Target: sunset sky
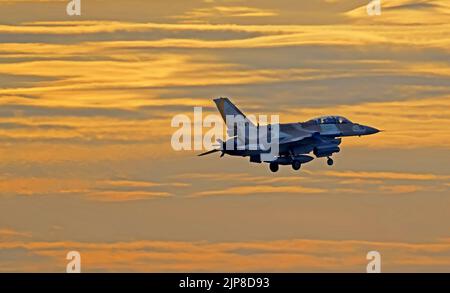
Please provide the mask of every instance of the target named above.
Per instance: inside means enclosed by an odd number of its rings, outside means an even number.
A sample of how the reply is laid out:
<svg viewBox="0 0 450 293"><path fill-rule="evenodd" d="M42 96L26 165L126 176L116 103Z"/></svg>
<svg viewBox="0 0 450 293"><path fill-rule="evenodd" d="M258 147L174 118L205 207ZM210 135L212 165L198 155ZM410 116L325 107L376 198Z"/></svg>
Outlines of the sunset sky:
<svg viewBox="0 0 450 293"><path fill-rule="evenodd" d="M82 0L82 16L66 16L66 0L0 0L0 272L65 272L67 251L78 250L82 258L82 272L262 272L366 272L366 253L374 249L381 253L383 272L450 272L450 1L440 0L382 0L382 16L367 16L365 0L112 0ZM204 114L217 113L212 98L229 96L247 114L279 114L282 122L296 122L327 114L342 115L351 120L385 130L375 136L344 139L342 152L335 156L335 166L329 168L323 158L314 161L295 173L289 166L272 175L266 165L250 164L247 159L218 156L198 157L195 151L175 152L170 146L172 116L180 114L192 115L194 106L204 107Z"/></svg>

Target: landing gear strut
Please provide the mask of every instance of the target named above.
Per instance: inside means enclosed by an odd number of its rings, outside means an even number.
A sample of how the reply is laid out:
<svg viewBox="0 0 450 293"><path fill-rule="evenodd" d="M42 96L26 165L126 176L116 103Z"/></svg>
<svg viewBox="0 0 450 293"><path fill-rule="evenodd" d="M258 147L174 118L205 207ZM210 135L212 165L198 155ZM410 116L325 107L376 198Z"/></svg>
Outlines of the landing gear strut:
<svg viewBox="0 0 450 293"><path fill-rule="evenodd" d="M275 173L276 172L279 170L279 165L276 163L272 163L274 162L270 163L270 167L269 165L271 171Z"/></svg>
<svg viewBox="0 0 450 293"><path fill-rule="evenodd" d="M332 166L334 163L333 159L329 157L328 156L327 164L330 166Z"/></svg>
<svg viewBox="0 0 450 293"><path fill-rule="evenodd" d="M300 161L293 161L292 164L292 168L297 171L298 170L301 168L301 164Z"/></svg>

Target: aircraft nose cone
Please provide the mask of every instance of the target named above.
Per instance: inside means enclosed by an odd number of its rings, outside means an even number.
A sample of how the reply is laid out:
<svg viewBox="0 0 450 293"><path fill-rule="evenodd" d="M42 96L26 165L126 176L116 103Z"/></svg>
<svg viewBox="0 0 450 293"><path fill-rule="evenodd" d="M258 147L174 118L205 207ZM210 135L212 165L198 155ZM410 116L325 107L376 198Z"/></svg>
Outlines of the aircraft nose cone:
<svg viewBox="0 0 450 293"><path fill-rule="evenodd" d="M381 131L377 129L376 128L367 126L366 129L366 134L368 135L375 134Z"/></svg>

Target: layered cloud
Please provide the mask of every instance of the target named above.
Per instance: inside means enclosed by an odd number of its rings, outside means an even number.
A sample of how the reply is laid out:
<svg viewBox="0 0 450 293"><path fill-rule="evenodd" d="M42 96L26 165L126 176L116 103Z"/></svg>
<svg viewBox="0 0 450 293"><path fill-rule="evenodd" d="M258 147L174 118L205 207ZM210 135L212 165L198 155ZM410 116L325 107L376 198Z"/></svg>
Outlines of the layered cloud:
<svg viewBox="0 0 450 293"><path fill-rule="evenodd" d="M421 24L425 25L438 24L446 24L445 18L450 14L450 6L448 2L433 0L394 0L392 1L382 1L382 8L381 17L369 20L385 24L415 24L413 25ZM350 17L361 22L369 22L366 10L366 5L365 5L350 11L346 14Z"/></svg>
<svg viewBox="0 0 450 293"><path fill-rule="evenodd" d="M449 5L443 1L384 0L381 17L368 17L365 10L366 1L291 0L207 1L85 1L81 18L69 18L64 14L67 1L0 1L0 214L0 271L65 271L67 250L80 250L84 271L294 271L365 271L367 251L380 250L385 271L449 271L448 240L435 240L448 237L448 217L450 127ZM263 166L250 164L243 159L208 157L196 158L196 152L175 152L170 145L172 116L182 113L192 117L193 106L203 106L205 116L216 112L211 98L228 95L248 114L279 114L282 122L303 121L321 115L340 114L358 123L367 124L385 130L373 137L343 139L342 152L336 156L336 166L330 170L321 159L304 166L299 173L284 167L275 177Z"/></svg>
<svg viewBox="0 0 450 293"><path fill-rule="evenodd" d="M450 250L450 243L443 241L427 243L375 242L359 241L292 240L282 240L278 241L230 242L213 243L199 242L137 241L133 242L102 243L58 242L2 242L0 246L3 252L13 252L18 256L14 262L9 261L1 267L1 271L63 272L65 267L65 256L69 250L78 250L81 254L82 271L87 272L96 272L100 271L115 272L272 272L336 272L364 272L367 264L366 255L369 251L377 250L381 253L384 272L398 271L431 272L439 272L448 270L450 266L448 254ZM30 258L43 259L32 266L27 265L25 254Z"/></svg>
<svg viewBox="0 0 450 293"><path fill-rule="evenodd" d="M21 178L15 177L9 178L2 178L0 185L0 192L5 196L63 196L80 195L89 200L107 202L145 200L156 198L164 198L173 196L173 190L184 187L189 187L190 183L170 182L162 182L126 180L116 179L117 180L81 179L55 178L30 178L25 177ZM168 189L173 189L169 193Z"/></svg>
<svg viewBox="0 0 450 293"><path fill-rule="evenodd" d="M387 172L345 171L346 170L334 171L314 171L302 170L302 176L291 177L279 176L275 178L260 177L242 173L231 177L221 173L215 174L185 174L175 177L182 182L189 179L187 182L205 181L214 182L214 185L219 188L194 193L192 197L217 196L247 196L260 197L268 194L275 195L280 194L294 196L311 196L323 194L330 194L337 195L341 194L358 196L365 195L413 194L421 191L426 192L440 193L444 194L450 191L447 184L450 179L447 175L411 173Z"/></svg>

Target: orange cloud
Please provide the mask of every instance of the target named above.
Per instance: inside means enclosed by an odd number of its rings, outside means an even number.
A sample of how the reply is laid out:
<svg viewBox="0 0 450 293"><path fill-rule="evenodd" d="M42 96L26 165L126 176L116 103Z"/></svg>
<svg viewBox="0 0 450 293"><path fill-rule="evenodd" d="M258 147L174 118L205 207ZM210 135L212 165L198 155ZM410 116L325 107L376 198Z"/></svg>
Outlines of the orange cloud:
<svg viewBox="0 0 450 293"><path fill-rule="evenodd" d="M173 177L178 180L187 180L194 185L197 180L201 182L206 181L213 182L217 188L210 190L204 190L197 192L193 191L191 197L220 196L258 196L268 194L278 194L282 195L293 194L299 195L322 194L334 194L338 195L347 194L361 195L368 194L386 195L395 194L404 194L422 191L435 192L444 192L448 191L448 186L447 182L450 178L448 175L444 175L424 173L391 172L375 171L353 171L349 170L333 171L317 171L303 170L299 176L290 177L286 176L277 177L255 176L245 173L230 174L222 173L214 174L196 173L181 174ZM299 187L299 181L304 183ZM408 184L403 182L408 180Z"/></svg>
<svg viewBox="0 0 450 293"><path fill-rule="evenodd" d="M0 192L4 194L29 195L55 193L66 192L72 190L85 190L91 186L91 184L85 180L75 179L42 178L19 178L4 178L0 182Z"/></svg>
<svg viewBox="0 0 450 293"><path fill-rule="evenodd" d="M389 186L383 186L379 189L388 193L399 194L416 192L425 189L421 186L417 185L393 185Z"/></svg>
<svg viewBox="0 0 450 293"><path fill-rule="evenodd" d="M230 196L239 195L254 195L272 193L278 193L287 194L291 193L298 194L311 194L322 193L326 191L325 189L315 188L296 186L283 186L261 185L255 185L251 186L243 186L233 187L217 190L212 190L199 192L194 195L197 196L209 196L226 195Z"/></svg>
<svg viewBox="0 0 450 293"><path fill-rule="evenodd" d="M9 241L22 238L31 238L32 236L33 235L29 232L22 232L11 229L0 229L0 240L3 241Z"/></svg>
<svg viewBox="0 0 450 293"><path fill-rule="evenodd" d="M267 9L263 9L254 7L238 6L213 6L215 7L202 8L198 8L187 12L182 15L172 17L172 18L196 22L209 20L212 18L217 19L217 18L250 17L260 17L275 16L277 15L276 11Z"/></svg>
<svg viewBox="0 0 450 293"><path fill-rule="evenodd" d="M400 24L398 25L413 24L415 25L420 24L426 25L439 24L448 24L446 20L450 12L450 4L444 1L426 0L427 1L407 0L392 0L388 1L382 1L382 11L380 16L376 17L368 17L366 10L366 5L361 6L346 13L346 15L356 22L359 23L366 23L391 24Z"/></svg>
<svg viewBox="0 0 450 293"><path fill-rule="evenodd" d="M84 197L89 200L108 202L112 202L142 200L158 198L164 198L172 196L172 193L161 189L172 187L188 187L190 184L177 182L157 182L145 181L123 180L107 180L85 179L57 178L26 178L8 177L0 181L0 193L10 195L21 195L30 196L49 195L58 196L70 194L76 194Z"/></svg>
<svg viewBox="0 0 450 293"><path fill-rule="evenodd" d="M119 202L139 200L159 198L164 198L172 196L169 192L159 191L120 191L114 190L112 191L99 191L89 192L85 195L87 199L92 200L104 202Z"/></svg>
<svg viewBox="0 0 450 293"><path fill-rule="evenodd" d="M351 240L343 241L323 240L282 240L278 241L226 242L213 243L205 242L136 241L132 242L100 243L66 242L0 242L0 248L4 251L15 249L26 249L30 255L46 257L46 261L37 262L33 271L50 271L55 272L64 270L66 261L65 254L72 249L81 252L82 271L137 272L267 272L309 272L313 271L328 272L336 271L343 272L365 272L367 251L377 250L381 253L383 264L382 270L386 272L415 271L419 272L423 270L439 271L444 270L450 266L450 259L444 255L450 251L450 244L446 242L422 243L382 242L357 241ZM14 265L8 269L21 270L23 264L19 258Z"/></svg>
<svg viewBox="0 0 450 293"><path fill-rule="evenodd" d="M324 171L322 172L318 172L327 176L345 178L373 179L392 180L403 180L424 181L449 180L450 176L446 175L442 175L422 173L413 173L391 172L378 172L374 171L370 172L366 171Z"/></svg>

